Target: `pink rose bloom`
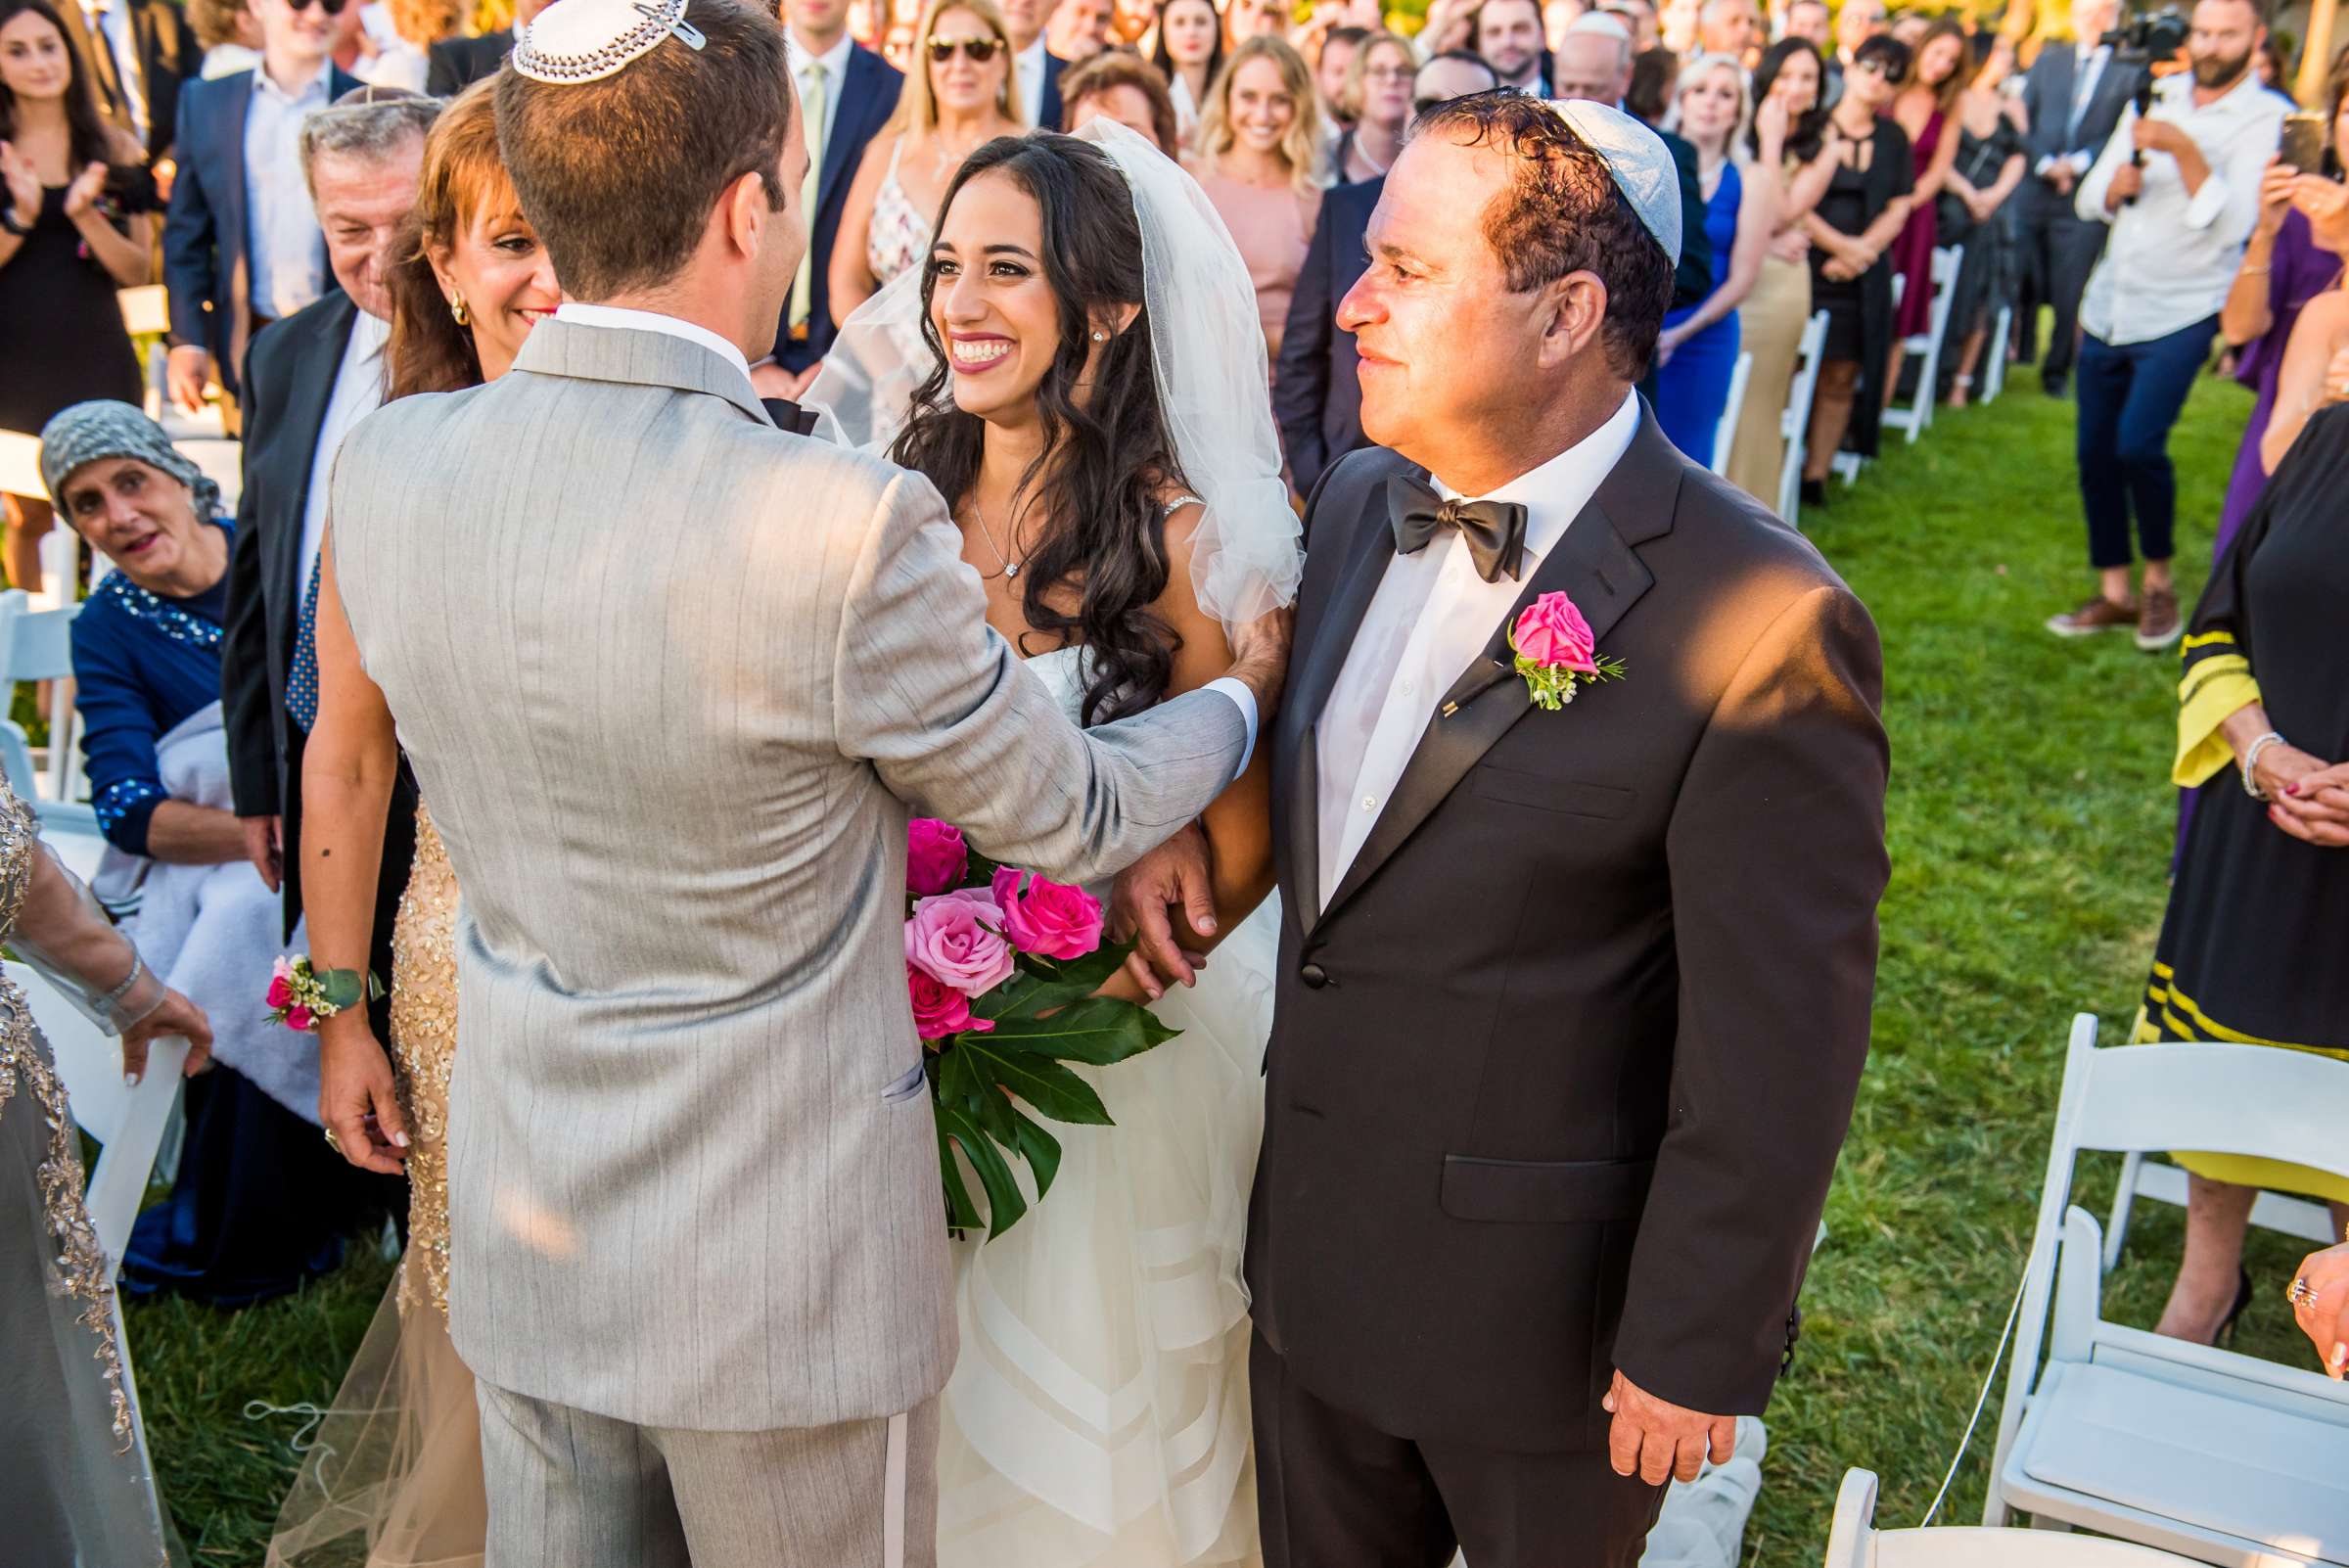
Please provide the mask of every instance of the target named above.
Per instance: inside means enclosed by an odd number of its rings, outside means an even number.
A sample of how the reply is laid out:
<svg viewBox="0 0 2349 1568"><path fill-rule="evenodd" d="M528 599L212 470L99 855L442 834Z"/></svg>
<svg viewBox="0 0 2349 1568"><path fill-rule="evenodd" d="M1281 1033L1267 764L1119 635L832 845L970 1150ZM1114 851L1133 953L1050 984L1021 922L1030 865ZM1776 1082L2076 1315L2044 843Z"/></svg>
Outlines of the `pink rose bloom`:
<svg viewBox="0 0 2349 1568"><path fill-rule="evenodd" d="M1543 594L1519 617L1512 630L1512 644L1518 654L1540 666L1562 667L1586 674L1595 674L1594 639L1587 621L1566 593L1553 591Z"/></svg>
<svg viewBox="0 0 2349 1568"><path fill-rule="evenodd" d="M918 1037L926 1041L939 1039L960 1032L987 1033L994 1028L993 1021L972 1018L969 1006L969 997L908 962L907 983Z"/></svg>
<svg viewBox="0 0 2349 1568"><path fill-rule="evenodd" d="M982 995L1012 976L1015 967L1013 950L1000 932L1002 915L982 890L971 890L972 895L956 894L919 899L904 927L905 957L909 964L967 996Z"/></svg>
<svg viewBox="0 0 2349 1568"><path fill-rule="evenodd" d="M285 1010L293 998L288 977L281 972L273 974L266 992L266 1004L273 1010Z"/></svg>
<svg viewBox="0 0 2349 1568"><path fill-rule="evenodd" d="M939 819L915 818L908 822L907 886L917 896L941 895L960 883L968 870L968 850L959 828Z"/></svg>
<svg viewBox="0 0 2349 1568"><path fill-rule="evenodd" d="M311 1030L316 1020L307 1006L293 1006L289 1012L285 1021L287 1027L298 1032L307 1032Z"/></svg>
<svg viewBox="0 0 2349 1568"><path fill-rule="evenodd" d="M999 866L992 879L992 895L1002 912L1004 932L1021 951L1056 959L1073 959L1088 955L1100 945L1105 918L1099 901L1082 888L1054 883L1035 874Z"/></svg>

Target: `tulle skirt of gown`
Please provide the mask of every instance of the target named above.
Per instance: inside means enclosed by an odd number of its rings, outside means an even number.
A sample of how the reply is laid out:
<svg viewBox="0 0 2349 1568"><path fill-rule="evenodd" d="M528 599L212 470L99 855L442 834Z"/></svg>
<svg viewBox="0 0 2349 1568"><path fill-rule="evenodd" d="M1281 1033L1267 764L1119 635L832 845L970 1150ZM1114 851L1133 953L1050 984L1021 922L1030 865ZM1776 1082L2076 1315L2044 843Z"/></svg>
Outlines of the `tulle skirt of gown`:
<svg viewBox="0 0 2349 1568"><path fill-rule="evenodd" d="M484 1554L486 1512L474 1377L454 1353L447 1330L446 1099L456 1035L455 925L459 890L429 813L419 807L415 860L394 927L390 1045L410 1136L410 1242L398 1269L324 1421L278 1520L266 1562L274 1568L480 1568Z"/></svg>
<svg viewBox="0 0 2349 1568"><path fill-rule="evenodd" d="M1271 1018L1278 900L1268 900L1217 949L1195 989L1172 991L1156 1011L1181 1035L1150 1052L1103 1070L1071 1065L1102 1094L1116 1127L1053 1127L1066 1151L1052 1191L999 1240L958 1242L959 1360L943 1397L939 1568L1140 1568L1260 1562L1246 1368L1251 1328L1240 1271L1246 1211L1263 1124L1263 1060Z"/></svg>

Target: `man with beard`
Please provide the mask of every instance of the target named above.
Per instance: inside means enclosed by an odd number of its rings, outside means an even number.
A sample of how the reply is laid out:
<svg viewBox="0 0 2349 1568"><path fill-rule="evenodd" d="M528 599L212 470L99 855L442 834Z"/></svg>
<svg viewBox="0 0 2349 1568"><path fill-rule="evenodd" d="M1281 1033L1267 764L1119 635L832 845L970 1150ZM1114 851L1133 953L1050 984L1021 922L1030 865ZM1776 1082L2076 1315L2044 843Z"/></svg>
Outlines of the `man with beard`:
<svg viewBox="0 0 2349 1568"><path fill-rule="evenodd" d="M2110 235L2082 299L2076 459L2098 591L2075 612L2050 619L2048 628L2066 637L2133 627L2139 648L2155 652L2176 643L2182 626L2170 567L2177 484L2166 443L2192 383L2209 354L2218 317L2257 216L2262 171L2278 144L2286 103L2262 88L2253 66L2267 34L2257 0L2200 0L2192 15L2188 50L2191 69L2155 82L2149 114L2130 107L2078 190L2077 215L2110 224ZM2143 564L2142 599L2131 592L2131 515Z"/></svg>

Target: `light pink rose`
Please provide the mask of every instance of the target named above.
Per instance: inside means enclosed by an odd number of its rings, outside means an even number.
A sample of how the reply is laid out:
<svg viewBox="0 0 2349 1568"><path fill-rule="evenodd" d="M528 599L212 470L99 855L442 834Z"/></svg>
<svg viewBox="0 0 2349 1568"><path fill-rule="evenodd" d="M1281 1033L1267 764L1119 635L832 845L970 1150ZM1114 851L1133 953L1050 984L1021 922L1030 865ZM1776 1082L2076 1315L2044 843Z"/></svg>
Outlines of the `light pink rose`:
<svg viewBox="0 0 2349 1568"><path fill-rule="evenodd" d="M961 882L968 869L968 850L959 828L939 819L915 818L908 822L907 886L917 897L943 894Z"/></svg>
<svg viewBox="0 0 2349 1568"><path fill-rule="evenodd" d="M1595 674L1594 639L1587 621L1566 593L1553 591L1543 594L1519 617L1512 630L1512 645L1518 654L1538 665L1559 667L1588 674Z"/></svg>
<svg viewBox="0 0 2349 1568"><path fill-rule="evenodd" d="M1100 945L1104 922L1101 903L1082 888L1054 883L1035 874L999 866L992 879L992 896L1002 912L1004 932L1021 951L1056 959L1073 959L1088 955Z"/></svg>
<svg viewBox="0 0 2349 1568"><path fill-rule="evenodd" d="M936 1040L960 1032L987 1033L995 1027L993 1021L972 1018L969 1005L970 998L961 992L940 981L909 962L907 966L907 983L918 1037L925 1040Z"/></svg>
<svg viewBox="0 0 2349 1568"><path fill-rule="evenodd" d="M919 899L904 927L905 959L935 979L968 996L982 995L1010 977L1015 969L1013 950L1001 934L1001 914L982 889Z"/></svg>

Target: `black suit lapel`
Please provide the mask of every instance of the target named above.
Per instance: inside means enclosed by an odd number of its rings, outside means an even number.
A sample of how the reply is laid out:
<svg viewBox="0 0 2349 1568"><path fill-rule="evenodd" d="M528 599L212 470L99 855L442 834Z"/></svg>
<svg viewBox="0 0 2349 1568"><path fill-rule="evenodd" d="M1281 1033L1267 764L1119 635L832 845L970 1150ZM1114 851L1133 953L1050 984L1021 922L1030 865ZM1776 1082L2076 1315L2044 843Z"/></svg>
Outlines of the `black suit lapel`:
<svg viewBox="0 0 2349 1568"><path fill-rule="evenodd" d="M1303 936L1317 922L1320 880L1316 726L1364 616L1394 554L1393 532L1386 517L1385 483L1372 484L1361 501L1347 559L1339 570L1327 610L1314 627L1279 720L1295 759L1288 808L1288 852L1282 858L1284 906Z"/></svg>
<svg viewBox="0 0 2349 1568"><path fill-rule="evenodd" d="M1360 889L1408 839L1493 746L1535 706L1515 670L1507 633L1522 611L1546 592L1565 592L1582 612L1603 656L1609 633L1654 580L1632 546L1670 530L1683 460L1663 437L1652 415L1643 408L1640 426L1622 458L1534 574L1481 653L1439 702L1384 808L1318 918L1326 919ZM1570 723L1571 706L1544 718Z"/></svg>
<svg viewBox="0 0 2349 1568"><path fill-rule="evenodd" d="M277 447L283 466L270 487L290 498L290 505L273 511L274 528L262 538L264 577L276 590L269 601L271 618L277 624L278 646L293 649L297 613L307 586L300 578L301 542L316 453L336 381L357 313L346 296L337 295L332 312L322 312L318 330L302 343L292 366L283 416L303 432L303 439Z"/></svg>
<svg viewBox="0 0 2349 1568"><path fill-rule="evenodd" d="M826 139L814 208L806 216L810 225L852 171L852 154L859 154L869 137L862 134L882 62L861 46L852 46L841 86L839 111L832 116L832 134Z"/></svg>

